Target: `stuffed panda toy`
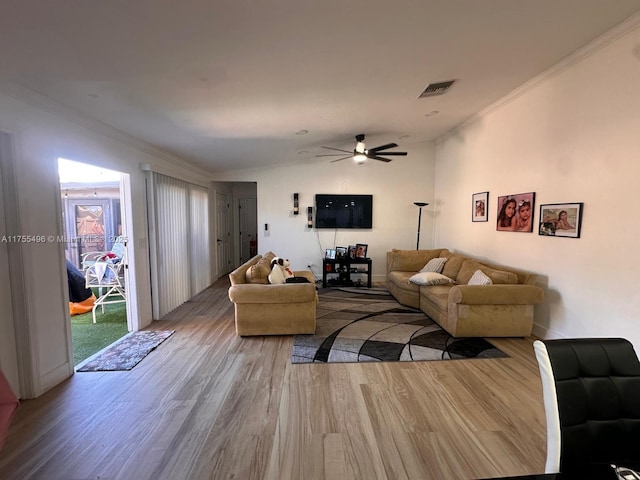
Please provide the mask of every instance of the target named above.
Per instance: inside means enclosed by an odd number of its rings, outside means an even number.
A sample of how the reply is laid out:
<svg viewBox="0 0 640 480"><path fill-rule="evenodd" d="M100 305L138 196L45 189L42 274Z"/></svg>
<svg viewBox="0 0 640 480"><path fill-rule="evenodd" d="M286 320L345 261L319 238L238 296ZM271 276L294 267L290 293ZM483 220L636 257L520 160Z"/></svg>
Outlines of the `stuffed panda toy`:
<svg viewBox="0 0 640 480"><path fill-rule="evenodd" d="M284 284L288 278L292 278L294 275L290 268L290 260L279 257L274 257L271 263L271 272L268 277L269 283L274 284Z"/></svg>

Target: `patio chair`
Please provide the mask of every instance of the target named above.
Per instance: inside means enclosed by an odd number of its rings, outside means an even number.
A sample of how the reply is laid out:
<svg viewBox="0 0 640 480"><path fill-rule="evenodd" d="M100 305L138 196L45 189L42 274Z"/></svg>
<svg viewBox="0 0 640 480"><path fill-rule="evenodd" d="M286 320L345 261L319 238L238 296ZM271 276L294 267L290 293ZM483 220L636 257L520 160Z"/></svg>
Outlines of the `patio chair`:
<svg viewBox="0 0 640 480"><path fill-rule="evenodd" d="M97 261L104 260L114 255L114 263L116 263L122 259L125 255L126 249L125 237L121 235L116 237L115 241L109 251L94 251L85 253L81 255L81 268L84 272Z"/></svg>
<svg viewBox="0 0 640 480"><path fill-rule="evenodd" d="M96 323L96 308L100 306L103 314L107 304L126 303L126 294L124 276L125 261L122 260L115 264L108 260L100 260L95 262L85 270L85 285L89 288L94 287L98 288L99 296L95 301L92 309L93 323ZM106 291L102 294L103 289Z"/></svg>

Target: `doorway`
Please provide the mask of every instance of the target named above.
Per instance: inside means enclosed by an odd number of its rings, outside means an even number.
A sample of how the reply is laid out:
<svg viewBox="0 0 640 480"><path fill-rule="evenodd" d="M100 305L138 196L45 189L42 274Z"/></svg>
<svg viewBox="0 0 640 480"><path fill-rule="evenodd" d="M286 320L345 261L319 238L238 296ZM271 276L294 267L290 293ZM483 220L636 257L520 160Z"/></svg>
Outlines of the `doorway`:
<svg viewBox="0 0 640 480"><path fill-rule="evenodd" d="M58 159L65 253L67 263L67 279L69 283L69 310L71 327L74 365L78 366L85 360L133 330L130 314L131 297L135 290L127 288L128 254L126 230L123 213L128 209L123 200L123 183L128 180L128 176L119 172L65 159ZM96 276L89 273L103 264L117 267L123 278L114 279L126 288L120 290L110 288L110 279L106 275L98 282L93 281ZM86 278L91 279L91 286L87 289Z"/></svg>
<svg viewBox="0 0 640 480"><path fill-rule="evenodd" d="M220 277L231 270L231 229L230 206L229 197L226 193L216 192L216 244L217 266L217 276Z"/></svg>
<svg viewBox="0 0 640 480"><path fill-rule="evenodd" d="M244 197L239 199L238 203L239 211L239 233L240 255L240 264L242 264L257 254L258 250L257 219L257 197Z"/></svg>

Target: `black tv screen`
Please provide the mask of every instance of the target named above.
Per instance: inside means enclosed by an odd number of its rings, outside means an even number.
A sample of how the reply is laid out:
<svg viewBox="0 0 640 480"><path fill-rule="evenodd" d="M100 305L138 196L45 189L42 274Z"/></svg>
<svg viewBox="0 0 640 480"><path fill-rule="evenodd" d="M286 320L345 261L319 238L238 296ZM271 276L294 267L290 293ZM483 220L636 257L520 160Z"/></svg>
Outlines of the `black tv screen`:
<svg viewBox="0 0 640 480"><path fill-rule="evenodd" d="M372 229L372 195L353 195L323 194L316 194L315 199L316 206L315 227L319 228Z"/></svg>

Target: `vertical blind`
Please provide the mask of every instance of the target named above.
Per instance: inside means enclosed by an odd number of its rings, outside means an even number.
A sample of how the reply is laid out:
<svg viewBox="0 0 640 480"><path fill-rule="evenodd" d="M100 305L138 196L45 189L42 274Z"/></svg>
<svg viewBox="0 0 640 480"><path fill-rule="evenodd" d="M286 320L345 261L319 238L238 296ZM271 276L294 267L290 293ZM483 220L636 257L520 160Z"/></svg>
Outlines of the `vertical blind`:
<svg viewBox="0 0 640 480"><path fill-rule="evenodd" d="M154 318L159 319L209 286L211 282L208 189L203 187L157 173L153 173L152 189L153 197L150 205L152 216L150 238L153 243L152 254L152 270L153 300Z"/></svg>

